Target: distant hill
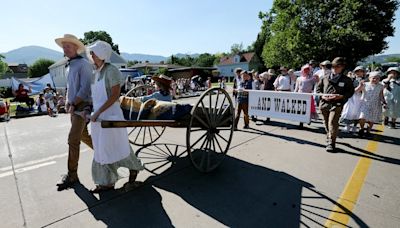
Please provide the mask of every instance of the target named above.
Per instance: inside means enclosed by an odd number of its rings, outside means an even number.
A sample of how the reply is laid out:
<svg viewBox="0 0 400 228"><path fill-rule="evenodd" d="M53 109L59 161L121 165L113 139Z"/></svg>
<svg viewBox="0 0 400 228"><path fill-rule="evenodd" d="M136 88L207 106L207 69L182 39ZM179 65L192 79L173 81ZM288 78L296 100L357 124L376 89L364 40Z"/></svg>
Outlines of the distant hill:
<svg viewBox="0 0 400 228"><path fill-rule="evenodd" d="M148 61L152 63L158 63L162 61L167 61L170 56L167 57L163 56L156 55L138 54L137 53L131 54L123 52L122 51L121 56L128 61L139 61L143 62ZM174 54L174 57L182 58L187 56L188 54L176 53L178 54ZM191 54L188 56L195 58L199 56L199 54Z"/></svg>
<svg viewBox="0 0 400 228"><path fill-rule="evenodd" d="M63 53L50 49L38 46L25 46L27 47L23 47L4 53L1 54L5 56L5 57L4 61L8 63L25 63L29 65L33 64L35 61L41 58L49 59L55 61L59 60L63 57Z"/></svg>
<svg viewBox="0 0 400 228"><path fill-rule="evenodd" d="M28 46L15 49L5 53L0 53L5 56L4 61L8 63L24 63L30 65L34 63L37 60L41 58L49 59L55 61L60 60L63 56L62 52L57 51L43 47L37 46ZM122 52L121 56L128 61L141 61L143 62L148 61L154 63L158 63L162 61L167 61L168 57L163 56L159 55L152 55L133 53L133 54ZM185 57L187 54L178 53L173 55L180 58ZM200 54L190 54L191 57L198 57Z"/></svg>
<svg viewBox="0 0 400 228"><path fill-rule="evenodd" d="M390 54L386 55L382 55L370 56L363 60L362 62L366 62L366 63L370 62L381 63L386 62L386 59L390 57L400 57L400 54Z"/></svg>
<svg viewBox="0 0 400 228"><path fill-rule="evenodd" d="M133 53L133 54L122 52L121 55L125 60L130 61L139 61L143 62L148 61L154 63L158 63L162 61L166 61L167 59L167 57L156 55L150 55Z"/></svg>
<svg viewBox="0 0 400 228"><path fill-rule="evenodd" d="M174 57L182 58L187 56L188 55L193 58L197 58L200 54L188 54L176 53L178 54L174 54Z"/></svg>

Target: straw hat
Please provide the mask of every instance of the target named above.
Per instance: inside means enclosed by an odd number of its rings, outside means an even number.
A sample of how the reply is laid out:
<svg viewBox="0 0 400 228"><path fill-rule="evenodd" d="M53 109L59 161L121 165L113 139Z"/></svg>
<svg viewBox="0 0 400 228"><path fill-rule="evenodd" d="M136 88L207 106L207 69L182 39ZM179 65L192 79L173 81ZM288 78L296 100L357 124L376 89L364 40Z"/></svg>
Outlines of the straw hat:
<svg viewBox="0 0 400 228"><path fill-rule="evenodd" d="M242 70L243 72L242 68L235 68L234 71L236 73L240 73Z"/></svg>
<svg viewBox="0 0 400 228"><path fill-rule="evenodd" d="M78 51L77 49L78 54L85 52L85 45L75 36L71 34L64 34L64 37L59 38L55 39L55 41L62 49L64 41L65 42L72 43L78 46Z"/></svg>
<svg viewBox="0 0 400 228"><path fill-rule="evenodd" d="M320 65L325 66L333 64L328 60L326 60L322 62L321 61Z"/></svg>
<svg viewBox="0 0 400 228"><path fill-rule="evenodd" d="M355 72L360 71L364 71L365 73L365 70L363 66L358 66L352 71Z"/></svg>
<svg viewBox="0 0 400 228"><path fill-rule="evenodd" d="M369 73L369 76L370 78L375 77L381 77L381 72L379 71L373 71Z"/></svg>
<svg viewBox="0 0 400 228"><path fill-rule="evenodd" d="M274 69L270 69L266 72L270 75L275 75L275 70Z"/></svg>
<svg viewBox="0 0 400 228"><path fill-rule="evenodd" d="M288 71L288 68L284 66L281 66L279 70L280 71Z"/></svg>
<svg viewBox="0 0 400 228"><path fill-rule="evenodd" d="M153 80L156 82L158 82L168 88L170 87L172 80L171 78L162 74L158 76L153 76L152 79Z"/></svg>

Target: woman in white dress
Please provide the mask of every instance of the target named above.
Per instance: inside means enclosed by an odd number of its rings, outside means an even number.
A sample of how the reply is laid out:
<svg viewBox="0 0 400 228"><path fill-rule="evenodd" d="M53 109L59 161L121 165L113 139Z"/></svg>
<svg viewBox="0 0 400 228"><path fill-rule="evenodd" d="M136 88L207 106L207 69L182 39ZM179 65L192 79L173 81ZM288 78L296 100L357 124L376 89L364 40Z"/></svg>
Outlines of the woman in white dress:
<svg viewBox="0 0 400 228"><path fill-rule="evenodd" d="M345 124L344 131L347 133L351 131L356 133L357 129L357 125L359 121L360 114L360 110L362 91L364 89L365 79L365 71L364 67L360 66L357 66L354 70L355 77L353 80L354 91L355 91L353 95L346 103L343 108L343 110L341 116L341 121Z"/></svg>
<svg viewBox="0 0 400 228"><path fill-rule="evenodd" d="M120 71L116 67L109 63L109 61L112 51L111 46L107 43L103 41L98 41L89 47L91 55L95 64L96 69L91 86L93 106L93 112L91 116L91 135L93 143L94 157L92 164L92 178L97 187L91 192L96 193L107 190L113 189L115 184L119 177L117 171L118 167L127 167L130 171L129 183L134 183L138 172L144 168L141 163L137 158L130 147L126 128L102 128L100 120L122 120L124 119L118 98L120 94L120 85L123 83Z"/></svg>
<svg viewBox="0 0 400 228"><path fill-rule="evenodd" d="M387 78L382 81L384 85L385 89L384 90L384 96L387 103L387 107L384 111L384 113L383 113L385 117L384 121L385 125L389 125L389 128L395 128L396 126L396 120L400 115L400 79L399 77L400 71L399 67L390 67L387 72L388 76L388 78ZM391 120L389 123L389 118L391 118Z"/></svg>

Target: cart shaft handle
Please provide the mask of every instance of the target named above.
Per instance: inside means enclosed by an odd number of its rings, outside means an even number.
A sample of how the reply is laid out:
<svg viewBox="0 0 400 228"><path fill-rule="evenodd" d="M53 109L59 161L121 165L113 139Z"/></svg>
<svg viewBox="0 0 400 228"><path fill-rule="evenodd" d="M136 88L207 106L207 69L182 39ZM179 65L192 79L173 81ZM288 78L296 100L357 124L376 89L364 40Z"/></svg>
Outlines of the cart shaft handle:
<svg viewBox="0 0 400 228"><path fill-rule="evenodd" d="M181 123L174 120L138 120L118 121L108 121L105 120L101 121L101 126L104 128L116 128L137 127L147 127L151 126L158 127L156 126L165 127L177 127L181 126Z"/></svg>

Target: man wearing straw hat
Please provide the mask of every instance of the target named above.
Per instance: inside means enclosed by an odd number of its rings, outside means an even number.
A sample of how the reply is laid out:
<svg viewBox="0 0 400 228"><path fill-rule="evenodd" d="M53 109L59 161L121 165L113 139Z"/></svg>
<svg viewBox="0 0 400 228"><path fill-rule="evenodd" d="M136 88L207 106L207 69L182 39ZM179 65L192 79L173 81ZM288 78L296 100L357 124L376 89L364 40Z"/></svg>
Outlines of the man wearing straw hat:
<svg viewBox="0 0 400 228"><path fill-rule="evenodd" d="M67 86L67 93L66 110L71 116L71 126L68 138L69 151L68 158L68 174L63 177L61 183L57 184L59 191L69 188L79 181L77 173L80 148L80 141L82 141L93 149L91 137L88 135L87 124L83 117L75 113L90 108L91 102L91 94L90 90L91 80L93 73L93 68L89 61L88 61L79 54L85 53L85 45L73 35L66 34L62 37L54 40L63 49L64 55L69 59L66 66Z"/></svg>
<svg viewBox="0 0 400 228"><path fill-rule="evenodd" d="M342 110L343 106L346 102L354 93L354 89L352 80L343 74L345 67L345 61L343 57L336 57L332 62L332 72L328 76L321 79L318 84L317 89L317 93L322 93L320 104L320 109L322 113L327 134L327 142L326 151L331 152L335 151L335 146L339 125L339 120Z"/></svg>

